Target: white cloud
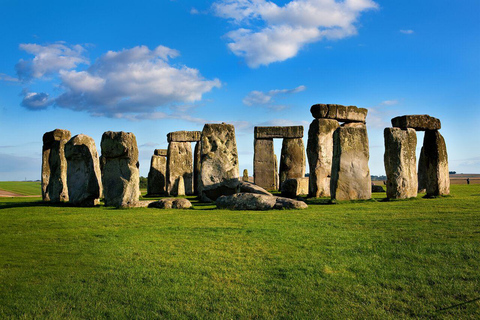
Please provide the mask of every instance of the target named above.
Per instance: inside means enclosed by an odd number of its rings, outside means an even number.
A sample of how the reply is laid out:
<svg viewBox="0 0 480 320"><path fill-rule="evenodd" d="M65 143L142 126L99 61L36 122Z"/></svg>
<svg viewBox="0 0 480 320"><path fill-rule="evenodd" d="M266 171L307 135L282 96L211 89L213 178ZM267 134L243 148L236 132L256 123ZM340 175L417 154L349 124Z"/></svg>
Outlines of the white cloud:
<svg viewBox="0 0 480 320"><path fill-rule="evenodd" d="M292 89L279 89L271 90L267 92L257 91L252 91L242 100L245 105L250 106L265 106L277 110L281 110L287 107L283 105L278 105L272 104L275 102L273 98L279 95L294 94L306 90L306 86L302 85Z"/></svg>
<svg viewBox="0 0 480 320"><path fill-rule="evenodd" d="M190 11L190 14L195 15L200 14L200 13L197 8L192 7Z"/></svg>
<svg viewBox="0 0 480 320"><path fill-rule="evenodd" d="M25 60L21 59L15 66L19 79L24 80L29 80L33 78L39 78L45 75L50 75L58 72L61 70L69 70L75 68L80 64L88 64L89 60L84 55L86 50L80 45L69 46L60 42L48 45L28 44L20 44L20 49L36 56L30 60Z"/></svg>
<svg viewBox="0 0 480 320"><path fill-rule="evenodd" d="M400 30L400 33L407 34L413 34L414 32L414 30L413 30L407 29L409 30Z"/></svg>
<svg viewBox="0 0 480 320"><path fill-rule="evenodd" d="M225 35L230 41L228 47L235 55L245 58L247 65L253 68L294 57L306 44L324 39L340 39L357 34L355 24L361 12L379 7L373 0L347 0L340 2L333 0L293 0L282 6L266 0L223 0L213 4L212 8L217 16L230 20L241 27Z"/></svg>

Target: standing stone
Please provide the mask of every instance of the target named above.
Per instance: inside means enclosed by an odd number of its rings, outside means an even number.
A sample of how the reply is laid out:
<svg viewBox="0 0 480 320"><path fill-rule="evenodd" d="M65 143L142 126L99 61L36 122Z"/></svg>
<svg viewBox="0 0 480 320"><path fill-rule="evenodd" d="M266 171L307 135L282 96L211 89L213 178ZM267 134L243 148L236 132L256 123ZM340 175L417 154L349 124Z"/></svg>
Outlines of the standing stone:
<svg viewBox="0 0 480 320"><path fill-rule="evenodd" d="M422 145L421 151L419 156L418 167L418 193L426 193L427 179L427 173L424 150L424 148Z"/></svg>
<svg viewBox="0 0 480 320"><path fill-rule="evenodd" d="M202 132L201 145L201 156L199 194L204 201L215 200L222 195L235 194L239 179L239 172L238 155L235 136L235 129L233 125L224 123L220 124L205 124Z"/></svg>
<svg viewBox="0 0 480 320"><path fill-rule="evenodd" d="M104 189L104 198L106 206L123 207L133 207L137 205L140 196L139 183L139 173L138 150L136 139L134 133L106 131L102 136L101 146L103 167L102 174L102 181Z"/></svg>
<svg viewBox="0 0 480 320"><path fill-rule="evenodd" d="M275 189L273 190L279 190L280 188L280 178L279 176L278 161L276 153L274 156L275 160L274 163L275 181Z"/></svg>
<svg viewBox="0 0 480 320"><path fill-rule="evenodd" d="M339 127L334 133L334 149L332 165L331 186L331 199L344 200L371 199L371 178L368 165L369 155L369 151L367 130L365 124L361 127Z"/></svg>
<svg viewBox="0 0 480 320"><path fill-rule="evenodd" d="M167 193L172 196L176 196L179 195L179 189L180 177L183 179L183 184L180 188L183 188L185 194L189 195L193 194L193 162L191 144L190 142L177 142L171 141L168 146L167 165Z"/></svg>
<svg viewBox="0 0 480 320"><path fill-rule="evenodd" d="M156 149L151 159L151 163L150 170L148 175L147 196L155 196L162 195L166 193L166 177L167 149Z"/></svg>
<svg viewBox="0 0 480 320"><path fill-rule="evenodd" d="M310 125L308 134L307 151L310 172L309 179L309 197L321 197L330 196L330 186L333 151L333 133L339 126L339 121L327 119L314 119Z"/></svg>
<svg viewBox="0 0 480 320"><path fill-rule="evenodd" d="M200 164L201 166L200 159L200 152L201 150L200 145L200 141L199 141L195 143L194 152L194 194L198 194L198 190L200 175Z"/></svg>
<svg viewBox="0 0 480 320"><path fill-rule="evenodd" d="M65 145L65 157L67 161L67 179L69 202L77 206L94 206L99 204L99 199L102 194L102 190L101 173L98 153L93 139L87 135L79 134L70 139Z"/></svg>
<svg viewBox="0 0 480 320"><path fill-rule="evenodd" d="M280 190L283 182L288 179L303 178L305 175L306 159L305 152L304 143L302 138L285 138L283 140L281 153L280 168Z"/></svg>
<svg viewBox="0 0 480 320"><path fill-rule="evenodd" d="M275 179L276 178L275 159L274 147L273 138L267 139L254 139L254 183L259 186L265 189L270 190L277 190Z"/></svg>
<svg viewBox="0 0 480 320"><path fill-rule="evenodd" d="M283 182L281 192L282 197L293 198L295 198L301 195L306 195L308 194L309 186L309 178L307 177L303 177L305 178L288 179Z"/></svg>
<svg viewBox="0 0 480 320"><path fill-rule="evenodd" d="M184 181L183 176L179 176L178 181L178 185L177 192L176 196L185 196L186 194L185 189L185 185Z"/></svg>
<svg viewBox="0 0 480 320"><path fill-rule="evenodd" d="M243 172L243 176L242 181L247 182L249 182L248 170L246 169L244 169Z"/></svg>
<svg viewBox="0 0 480 320"><path fill-rule="evenodd" d="M418 185L416 167L416 148L417 142L416 131L410 128L406 129L394 128L385 128L384 133L385 147L384 162L387 179L387 198L392 199L405 199L417 196Z"/></svg>
<svg viewBox="0 0 480 320"><path fill-rule="evenodd" d="M438 131L428 130L425 133L423 145L426 167L427 183L426 187L427 197L430 197L442 195L448 195L450 192L450 183L448 167L448 158L445 141L442 135Z"/></svg>
<svg viewBox="0 0 480 320"><path fill-rule="evenodd" d="M56 129L50 132L46 132L43 136L42 161L42 174L41 178L42 192L42 197L43 201L59 202L68 201L67 170L67 163L64 152L64 147L70 138L72 134L67 130Z"/></svg>

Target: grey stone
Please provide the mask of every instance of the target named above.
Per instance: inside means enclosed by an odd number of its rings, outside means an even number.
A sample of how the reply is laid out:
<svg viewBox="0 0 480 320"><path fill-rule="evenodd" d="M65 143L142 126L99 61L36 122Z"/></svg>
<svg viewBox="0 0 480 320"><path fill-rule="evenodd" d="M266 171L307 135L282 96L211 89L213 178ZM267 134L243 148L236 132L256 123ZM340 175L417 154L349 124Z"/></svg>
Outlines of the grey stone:
<svg viewBox="0 0 480 320"><path fill-rule="evenodd" d="M72 136L69 130L56 129L49 132L46 132L43 136L42 161L42 174L41 178L42 192L42 197L43 201L60 202L68 201L67 170L67 163L64 152L64 146Z"/></svg>
<svg viewBox="0 0 480 320"><path fill-rule="evenodd" d="M280 180L278 164L277 156L275 153L274 158L274 164L275 180L275 186L274 190L279 190L280 188Z"/></svg>
<svg viewBox="0 0 480 320"><path fill-rule="evenodd" d="M168 143L173 142L195 142L200 141L201 136L201 132L199 131L177 131L175 132L171 132L167 134L167 139Z"/></svg>
<svg viewBox="0 0 480 320"><path fill-rule="evenodd" d="M281 192L282 197L292 198L296 198L300 195L306 195L308 194L309 186L309 177L306 177L302 178L288 179L283 182Z"/></svg>
<svg viewBox="0 0 480 320"><path fill-rule="evenodd" d="M428 115L405 115L396 117L391 120L393 127L398 127L403 129L410 128L420 131L433 130L437 130L441 129L441 123L439 119L432 117Z"/></svg>
<svg viewBox="0 0 480 320"><path fill-rule="evenodd" d="M201 158L199 192L200 196L203 201L216 200L219 196L234 193L239 179L239 170L238 155L235 136L235 130L233 125L223 123L221 124L205 124L202 133L200 159Z"/></svg>
<svg viewBox="0 0 480 320"><path fill-rule="evenodd" d="M426 167L427 183L426 187L427 197L446 195L450 194L450 182L448 166L448 158L445 141L442 135L437 131L426 130L424 138L423 147Z"/></svg>
<svg viewBox="0 0 480 320"><path fill-rule="evenodd" d="M194 194L198 195L199 184L200 174L200 168L201 164L200 159L201 146L200 141L195 144L194 151L194 178L193 176L194 182Z"/></svg>
<svg viewBox="0 0 480 320"><path fill-rule="evenodd" d="M284 209L304 209L308 207L304 202L294 200L285 198L249 193L239 193L233 195L223 196L219 197L216 202L217 208L221 209L240 210L261 210Z"/></svg>
<svg viewBox="0 0 480 320"><path fill-rule="evenodd" d="M284 138L303 138L304 130L303 126L270 126L262 127L258 126L254 128L254 135L255 139L263 139Z"/></svg>
<svg viewBox="0 0 480 320"><path fill-rule="evenodd" d="M183 189L185 194L190 195L194 194L193 185L193 162L192 151L190 142L170 142L168 146L167 167L167 192L169 195L176 196L180 195L179 192L179 186ZM183 180L183 186L180 186L180 176Z"/></svg>
<svg viewBox="0 0 480 320"><path fill-rule="evenodd" d="M309 207L308 206L305 202L287 198L281 197L276 197L276 202L274 208L279 210L286 209L306 209Z"/></svg>
<svg viewBox="0 0 480 320"><path fill-rule="evenodd" d="M418 162L418 193L426 193L427 179L427 171L426 164L425 160L424 147L422 146Z"/></svg>
<svg viewBox="0 0 480 320"><path fill-rule="evenodd" d="M166 157L167 155L167 149L155 149L154 151L154 155L158 156L162 156Z"/></svg>
<svg viewBox="0 0 480 320"><path fill-rule="evenodd" d="M272 194L267 191L259 186L255 184L248 182L242 181L238 181L238 183L236 189L236 193L251 193L267 195L271 196Z"/></svg>
<svg viewBox="0 0 480 320"><path fill-rule="evenodd" d="M101 173L98 153L94 141L91 137L81 134L79 134L70 139L65 145L65 157L67 161L67 180L69 199L70 203L77 206L94 206L99 204L99 199L102 195L102 190Z"/></svg>
<svg viewBox="0 0 480 320"><path fill-rule="evenodd" d="M372 184L372 194L373 192L377 193L381 192L385 192L385 191L382 186L378 185L376 185Z"/></svg>
<svg viewBox="0 0 480 320"><path fill-rule="evenodd" d="M187 199L181 198L166 198L164 199L160 199L160 200L149 203L148 206L149 208L170 209L188 209L192 207L192 206L191 202Z"/></svg>
<svg viewBox="0 0 480 320"><path fill-rule="evenodd" d="M339 127L334 133L334 151L332 163L331 188L331 198L338 200L346 200L371 199L371 178L368 165L369 155L368 137L367 133L366 126L362 127Z"/></svg>
<svg viewBox="0 0 480 320"><path fill-rule="evenodd" d="M368 110L364 108L359 108L355 106L346 106L335 104L315 104L310 109L312 116L316 119L332 119L337 120L343 122L358 122L365 123Z"/></svg>
<svg viewBox="0 0 480 320"><path fill-rule="evenodd" d="M417 142L416 131L410 128L406 129L394 128L385 128L384 133L385 149L384 162L387 179L387 198L392 199L405 199L417 196L418 187L418 183L416 167L416 148Z"/></svg>
<svg viewBox="0 0 480 320"><path fill-rule="evenodd" d="M282 145L280 167L280 188L282 188L282 184L284 180L295 178L302 178L305 176L306 158L305 152L304 143L302 138L284 138Z"/></svg>
<svg viewBox="0 0 480 320"><path fill-rule="evenodd" d="M308 134L307 153L310 171L309 180L309 197L323 197L330 196L330 185L333 151L333 134L339 126L338 120L324 119L314 119L310 125Z"/></svg>
<svg viewBox="0 0 480 320"><path fill-rule="evenodd" d="M243 175L242 179L244 182L248 182L249 181L248 170L246 169L243 170Z"/></svg>
<svg viewBox="0 0 480 320"><path fill-rule="evenodd" d="M151 160L150 170L148 176L147 192L147 196L155 196L162 195L166 193L166 166L167 162L166 153L167 150L162 150L162 155L157 154L157 150L161 150L162 149L157 149L152 157Z"/></svg>
<svg viewBox="0 0 480 320"><path fill-rule="evenodd" d="M140 194L139 185L139 173L138 150L136 139L134 133L106 131L102 136L101 144L103 169L102 170L102 182L104 190L104 198L106 206L123 207L135 207L138 203Z"/></svg>
<svg viewBox="0 0 480 320"><path fill-rule="evenodd" d="M264 188L268 190L278 190L276 182L276 177L277 173L276 166L276 160L274 150L274 146L273 139L254 139L254 180L255 184Z"/></svg>

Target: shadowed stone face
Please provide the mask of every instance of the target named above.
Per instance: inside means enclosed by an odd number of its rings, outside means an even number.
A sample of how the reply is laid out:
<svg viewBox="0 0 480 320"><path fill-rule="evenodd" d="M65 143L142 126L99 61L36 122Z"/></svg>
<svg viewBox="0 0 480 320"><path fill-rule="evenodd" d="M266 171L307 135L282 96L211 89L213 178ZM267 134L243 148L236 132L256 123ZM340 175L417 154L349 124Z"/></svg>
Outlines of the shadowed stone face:
<svg viewBox="0 0 480 320"><path fill-rule="evenodd" d="M369 156L368 137L365 124L363 127L339 127L334 133L334 149L332 165L331 188L331 198L339 200L371 199L371 178L368 164Z"/></svg>
<svg viewBox="0 0 480 320"><path fill-rule="evenodd" d="M448 159L445 141L442 135L437 131L426 130L424 138L423 147L424 152L427 182L426 188L427 196L449 195L450 191L450 183L448 167Z"/></svg>
<svg viewBox="0 0 480 320"><path fill-rule="evenodd" d="M268 190L277 190L276 183L276 161L274 151L274 146L273 139L254 139L254 180L255 184L259 186Z"/></svg>
<svg viewBox="0 0 480 320"><path fill-rule="evenodd" d="M194 194L198 194L199 187L200 171L200 165L201 167L200 158L200 153L201 149L200 142L199 140L195 145L194 150L194 178L193 176L194 182Z"/></svg>
<svg viewBox="0 0 480 320"><path fill-rule="evenodd" d="M414 129L418 131L437 130L441 129L441 123L439 119L432 117L428 115L405 115L403 116L396 117L391 120L393 127L398 127L403 129L410 128Z"/></svg>
<svg viewBox="0 0 480 320"><path fill-rule="evenodd" d="M385 148L384 161L387 180L387 197L393 199L402 199L416 197L418 188L416 166L416 153L415 153L417 142L416 132L414 129L386 128L384 132Z"/></svg>
<svg viewBox="0 0 480 320"><path fill-rule="evenodd" d="M427 172L425 160L424 148L422 145L421 151L419 156L418 167L418 192L420 193L424 193L426 192L427 180Z"/></svg>
<svg viewBox="0 0 480 320"><path fill-rule="evenodd" d="M182 195L181 193L189 195L193 194L193 162L191 144L190 142L170 142L168 147L167 166L167 191L169 195L177 196ZM183 190L183 192L178 192Z"/></svg>
<svg viewBox="0 0 480 320"><path fill-rule="evenodd" d="M304 144L302 138L287 139L283 139L281 154L280 167L280 188L282 188L282 182L288 179L303 178L305 175L306 160Z"/></svg>
<svg viewBox="0 0 480 320"><path fill-rule="evenodd" d="M67 163L64 152L64 147L70 138L71 134L70 131L66 130L57 129L50 132L46 132L43 137L42 160L42 197L43 201L59 202L68 201L67 170Z"/></svg>
<svg viewBox="0 0 480 320"><path fill-rule="evenodd" d="M167 159L166 157L167 153L167 149L156 149L154 154L151 159L151 163L150 170L148 176L147 194L150 196L157 195L161 195L166 193L166 169Z"/></svg>
<svg viewBox="0 0 480 320"><path fill-rule="evenodd" d="M88 136L81 134L75 136L66 143L65 148L65 156L67 160L67 181L69 197L69 202L78 206L93 206L98 204L102 193L102 186L99 159L94 140Z"/></svg>
<svg viewBox="0 0 480 320"><path fill-rule="evenodd" d="M308 193L308 188L309 180L308 176L303 178L289 179L284 181L282 185L282 188L281 193L282 197L293 198L295 198L300 195L307 195Z"/></svg>
<svg viewBox="0 0 480 320"><path fill-rule="evenodd" d="M139 185L139 172L138 151L136 139L133 133L108 131L103 134L101 143L102 157L102 181L104 189L105 206L126 207L133 207L137 205L140 196Z"/></svg>
<svg viewBox="0 0 480 320"><path fill-rule="evenodd" d="M330 185L333 151L333 133L339 126L338 121L329 119L314 119L310 125L309 129L307 147L307 153L310 171L309 182L309 197L317 197L330 196Z"/></svg>

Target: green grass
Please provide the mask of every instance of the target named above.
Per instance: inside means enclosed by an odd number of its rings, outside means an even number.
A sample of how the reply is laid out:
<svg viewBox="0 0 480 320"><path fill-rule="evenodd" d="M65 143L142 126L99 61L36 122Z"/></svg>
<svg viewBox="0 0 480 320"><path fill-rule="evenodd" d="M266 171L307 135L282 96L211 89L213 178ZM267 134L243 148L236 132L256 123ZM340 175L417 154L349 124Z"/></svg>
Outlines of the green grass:
<svg viewBox="0 0 480 320"><path fill-rule="evenodd" d="M0 318L79 318L88 319L111 318L117 319L184 318L290 318L381 319L416 318L479 319L480 312L480 185L454 185L450 197L398 201L372 201L326 205L324 200L311 200L309 209L302 211L244 212L220 210L194 203L197 210L164 210L143 208L123 210L102 207L92 208L74 208L66 205L48 206L32 199L0 199ZM384 194L375 196L380 200Z"/></svg>
<svg viewBox="0 0 480 320"><path fill-rule="evenodd" d="M0 189L3 190L8 191L22 195L26 195L31 196L36 195L41 196L41 186L40 182L34 182L28 181L30 182L16 181L0 181Z"/></svg>

